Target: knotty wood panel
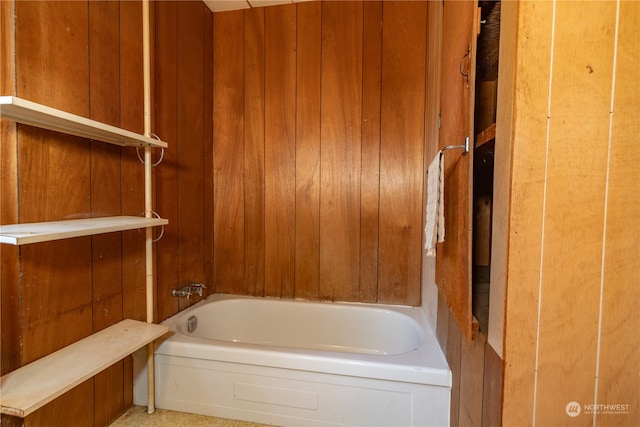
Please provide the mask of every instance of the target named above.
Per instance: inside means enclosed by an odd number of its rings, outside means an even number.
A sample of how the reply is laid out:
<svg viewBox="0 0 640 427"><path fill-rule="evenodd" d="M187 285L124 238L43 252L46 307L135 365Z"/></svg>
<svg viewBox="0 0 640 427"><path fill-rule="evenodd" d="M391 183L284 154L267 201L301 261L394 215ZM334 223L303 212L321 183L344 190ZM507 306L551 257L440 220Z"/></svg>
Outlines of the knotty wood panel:
<svg viewBox="0 0 640 427"><path fill-rule="evenodd" d="M512 163L507 264L506 320L504 347L505 363L503 421L505 425L524 422L535 425L567 423L566 404L574 400L581 406L593 403L638 405L637 356L638 347L637 290L638 198L632 187L638 181L637 155L628 153L631 134L637 133L638 119L637 99L628 95L637 91L630 58L638 54L638 6L609 3L580 2L551 4L519 4L513 28L517 28L515 75L511 148ZM612 416L601 414L595 417L596 424L637 425L637 412ZM570 422L577 425L594 424L594 414L581 413ZM619 19L619 34L616 40L616 19Z"/></svg>
<svg viewBox="0 0 640 427"><path fill-rule="evenodd" d="M266 24L265 29L265 162L265 295L293 298L294 294L295 206L295 145L296 31L296 8L294 4L265 9Z"/></svg>
<svg viewBox="0 0 640 427"><path fill-rule="evenodd" d="M436 267L436 283L452 311L466 338L471 341L473 335L472 318L471 278L472 206L472 175L470 171L473 163L473 150L465 154L462 149L447 151L444 156L444 175L445 241L437 246ZM473 121L475 50L476 39L474 18L477 5L475 1L452 1L443 3L443 29L441 83L441 123L439 144L441 148L450 145L462 145L466 137L474 139ZM461 70L468 70L468 80L462 75Z"/></svg>
<svg viewBox="0 0 640 427"><path fill-rule="evenodd" d="M594 382L593 375L572 375L559 383L558 378L568 372L590 372L596 364L597 323L584 320L598 318L604 212L606 170L616 9L613 3L592 3L579 8L559 2L556 6L551 97L548 141L546 183L541 274L541 298L538 349L538 368L535 421L541 425L548 425L566 415L562 402L590 402L593 398ZM585 417L580 425L592 425L591 417ZM582 40L581 49L575 49L575 39ZM554 212L566 212L555 216Z"/></svg>
<svg viewBox="0 0 640 427"><path fill-rule="evenodd" d="M297 6L297 28L304 28L304 31L298 31L297 42L296 109L296 164L295 259L295 296L299 298L317 299L319 295L320 220L319 216L320 196L321 127L320 120L321 98L321 30L322 7L320 2L309 2Z"/></svg>
<svg viewBox="0 0 640 427"><path fill-rule="evenodd" d="M422 196L423 182L426 51L426 2L383 3L385 28L383 34L382 90L380 192L380 234L379 301L389 303L406 303L419 306L420 300L419 288L406 285L420 282L422 253L422 214L424 207Z"/></svg>
<svg viewBox="0 0 640 427"><path fill-rule="evenodd" d="M611 404L617 403L629 404L629 415L597 415L596 424L617 425L631 425L640 421L640 378L636 375L640 353L640 319L637 315L640 311L640 266L638 262L640 249L640 193L637 186L640 181L640 155L637 138L640 131L640 84L637 78L637 58L640 52L640 2L622 2L620 6L620 13L612 126L607 187L604 258L601 295L602 305L602 322L600 336L600 361L597 373L598 381L596 390L598 403Z"/></svg>
<svg viewBox="0 0 640 427"><path fill-rule="evenodd" d="M360 200L362 82L362 4L358 2L325 2L322 11L322 57L321 122L322 146L320 204L320 295L322 299L357 300L359 296Z"/></svg>

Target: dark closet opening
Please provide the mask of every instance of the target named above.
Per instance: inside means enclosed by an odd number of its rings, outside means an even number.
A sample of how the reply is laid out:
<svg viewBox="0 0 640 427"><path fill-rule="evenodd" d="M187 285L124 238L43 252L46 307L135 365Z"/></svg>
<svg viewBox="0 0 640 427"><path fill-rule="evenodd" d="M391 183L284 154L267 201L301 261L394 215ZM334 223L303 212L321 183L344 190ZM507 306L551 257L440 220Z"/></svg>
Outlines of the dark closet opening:
<svg viewBox="0 0 640 427"><path fill-rule="evenodd" d="M474 175L473 214L474 219L473 230L473 292L472 311L479 323L481 333L487 334L489 306L491 255L491 234L493 190L496 109L497 93L501 3L497 1L480 1L481 15L481 31L478 39L476 72L475 127L476 133L473 171Z"/></svg>

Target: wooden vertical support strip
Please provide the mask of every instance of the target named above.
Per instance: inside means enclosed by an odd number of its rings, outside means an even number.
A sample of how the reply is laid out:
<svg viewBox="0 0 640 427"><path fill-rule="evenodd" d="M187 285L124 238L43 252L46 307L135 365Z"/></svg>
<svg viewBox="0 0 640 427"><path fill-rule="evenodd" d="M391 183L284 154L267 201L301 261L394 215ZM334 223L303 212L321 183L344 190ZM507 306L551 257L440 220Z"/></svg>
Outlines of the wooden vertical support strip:
<svg viewBox="0 0 640 427"><path fill-rule="evenodd" d="M151 105L150 82L150 59L149 0L143 0L142 5L143 27L143 70L144 104L144 136L151 136ZM153 239L151 227L147 227L145 239L146 279L146 317L147 323L153 323L154 319L153 306L153 256L152 249ZM151 170L152 166L151 157L151 149L146 147L144 153L145 181L145 217L152 217L152 183ZM147 413L151 414L155 411L154 388L154 358L153 354L154 348L153 341L147 345L148 401Z"/></svg>

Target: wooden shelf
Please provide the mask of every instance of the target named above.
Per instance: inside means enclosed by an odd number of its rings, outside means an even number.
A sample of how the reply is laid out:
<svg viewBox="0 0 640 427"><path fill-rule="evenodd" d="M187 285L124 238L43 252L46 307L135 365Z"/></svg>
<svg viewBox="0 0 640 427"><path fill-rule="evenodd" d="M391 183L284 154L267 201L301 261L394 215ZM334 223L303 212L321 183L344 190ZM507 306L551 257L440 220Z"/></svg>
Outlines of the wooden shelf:
<svg viewBox="0 0 640 427"><path fill-rule="evenodd" d="M137 350L165 334L168 330L167 326L126 319L7 374L0 378L0 413L23 418L72 388L93 376Z"/></svg>
<svg viewBox="0 0 640 427"><path fill-rule="evenodd" d="M480 133L476 135L476 139L475 146L477 148L488 142L493 139L495 139L496 133L496 125L497 124L493 123Z"/></svg>
<svg viewBox="0 0 640 427"><path fill-rule="evenodd" d="M121 231L164 225L168 224L168 220L160 218L150 218L131 216L112 216L114 217L91 218L45 222L4 225L0 225L0 243L19 245L42 242Z"/></svg>
<svg viewBox="0 0 640 427"><path fill-rule="evenodd" d="M157 147L167 148L167 143L106 124L19 98L11 96L0 96L0 117L28 125L109 143L122 146Z"/></svg>

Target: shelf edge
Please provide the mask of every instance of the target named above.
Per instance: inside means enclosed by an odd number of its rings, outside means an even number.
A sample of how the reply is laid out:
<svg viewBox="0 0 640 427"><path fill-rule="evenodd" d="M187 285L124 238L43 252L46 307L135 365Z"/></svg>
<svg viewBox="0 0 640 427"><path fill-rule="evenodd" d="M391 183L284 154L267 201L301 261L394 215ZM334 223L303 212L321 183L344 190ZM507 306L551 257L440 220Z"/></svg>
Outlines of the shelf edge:
<svg viewBox="0 0 640 427"><path fill-rule="evenodd" d="M18 97L8 96L0 96L0 117L24 124L94 140L121 146L168 148L168 143L110 125L30 101Z"/></svg>

